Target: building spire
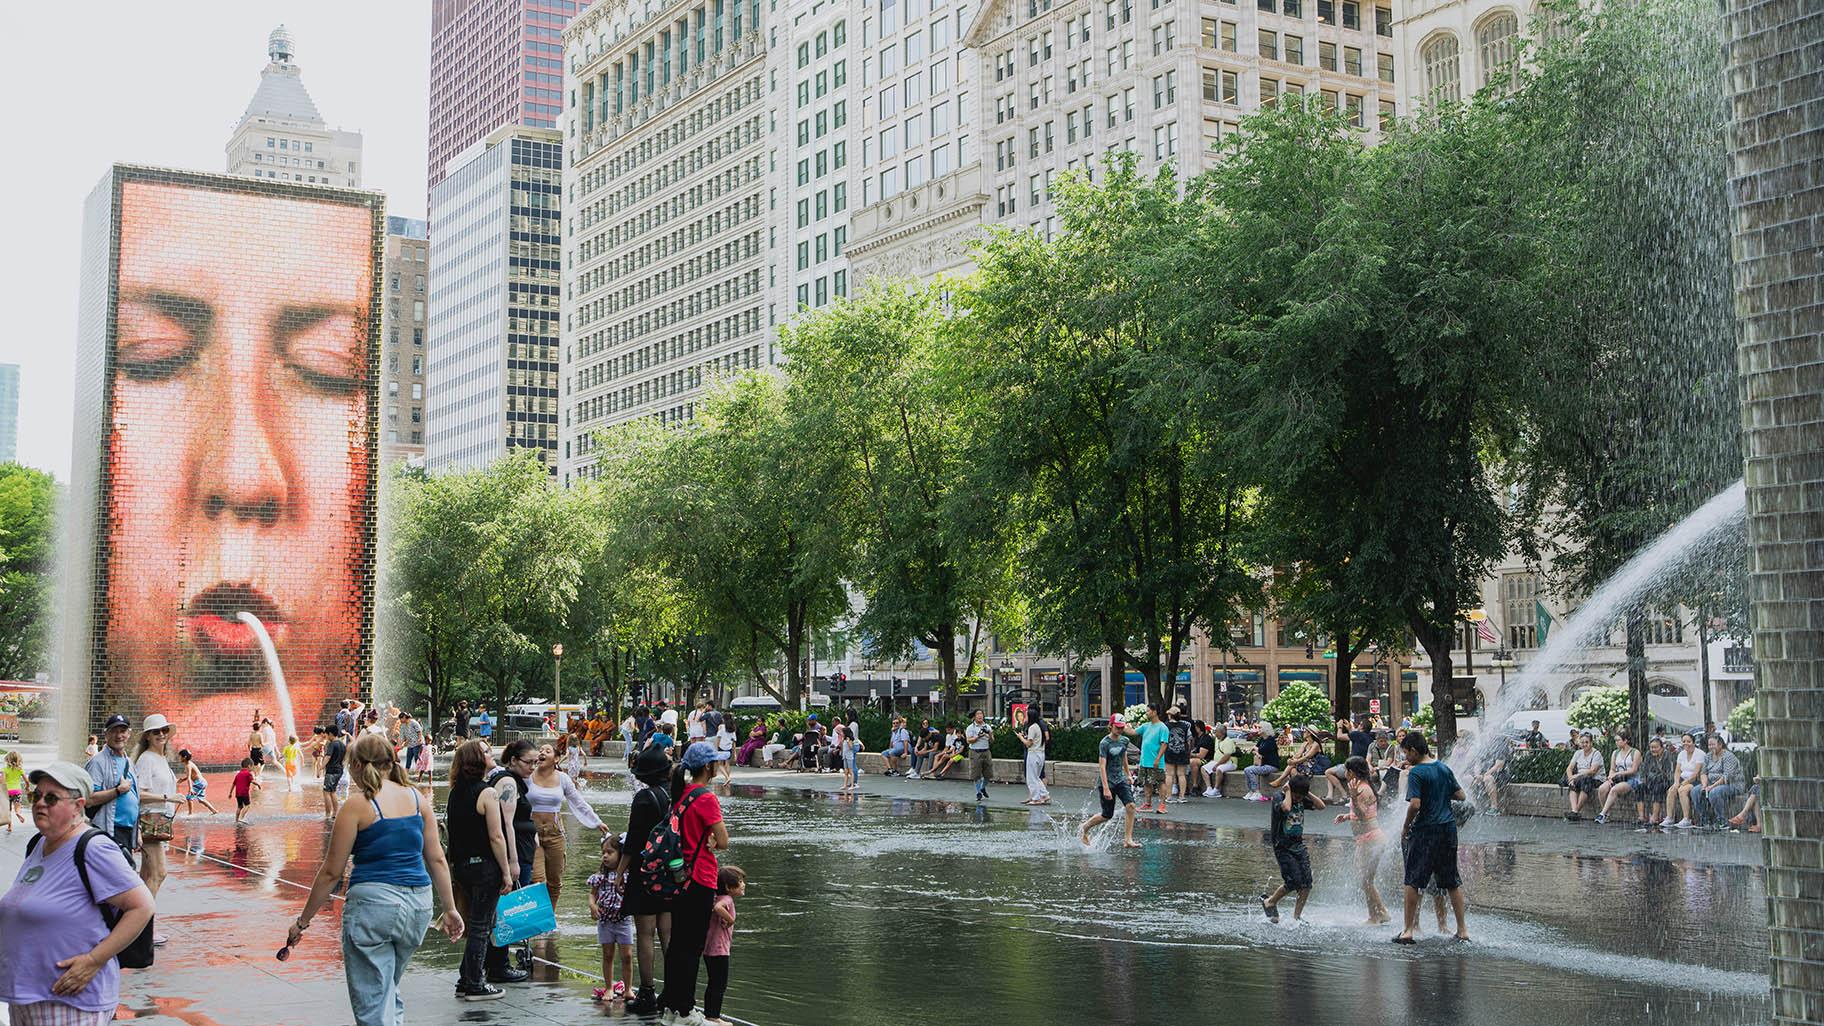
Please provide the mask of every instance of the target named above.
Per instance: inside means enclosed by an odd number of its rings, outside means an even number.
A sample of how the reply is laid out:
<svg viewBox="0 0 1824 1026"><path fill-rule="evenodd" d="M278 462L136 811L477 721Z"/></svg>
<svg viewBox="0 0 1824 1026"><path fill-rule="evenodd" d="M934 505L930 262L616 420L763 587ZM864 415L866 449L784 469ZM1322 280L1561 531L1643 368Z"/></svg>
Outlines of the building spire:
<svg viewBox="0 0 1824 1026"><path fill-rule="evenodd" d="M293 39L282 23L270 33L268 39L268 53L270 62L277 64L290 64L295 54L295 47Z"/></svg>

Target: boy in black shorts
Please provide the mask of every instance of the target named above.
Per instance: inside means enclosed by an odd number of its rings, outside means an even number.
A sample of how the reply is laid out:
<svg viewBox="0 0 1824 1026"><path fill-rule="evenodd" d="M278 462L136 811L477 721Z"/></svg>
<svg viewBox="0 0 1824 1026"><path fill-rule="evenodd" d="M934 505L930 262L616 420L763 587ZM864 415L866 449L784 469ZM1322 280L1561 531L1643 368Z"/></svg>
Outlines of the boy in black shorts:
<svg viewBox="0 0 1824 1026"><path fill-rule="evenodd" d="M1131 732L1119 714L1110 717L1108 735L1099 741L1099 782L1100 814L1086 821L1080 832L1081 841L1086 846L1090 844L1090 830L1112 819L1117 800L1124 805L1126 812L1124 847L1137 848L1142 846L1132 837L1136 813L1132 789L1127 773L1127 757L1133 746L1127 735Z"/></svg>
<svg viewBox="0 0 1824 1026"><path fill-rule="evenodd" d="M1457 824L1451 802L1465 800L1465 795L1449 767L1431 756L1425 737L1415 730L1402 737L1401 746L1412 764L1407 783L1408 807L1401 837L1404 856L1404 928L1392 941L1402 944L1414 944L1421 892L1436 886L1447 895L1455 915L1457 940L1469 940L1465 922L1465 905L1458 864Z"/></svg>
<svg viewBox="0 0 1824 1026"><path fill-rule="evenodd" d="M1311 776L1304 774L1292 776L1287 790L1273 800L1269 838L1282 879L1282 885L1269 895L1261 895L1262 909L1270 922L1279 922L1278 902L1289 894L1296 894L1294 921L1300 920L1313 883L1309 857L1303 838L1304 813L1308 810L1322 810L1325 806L1324 800L1310 794Z"/></svg>

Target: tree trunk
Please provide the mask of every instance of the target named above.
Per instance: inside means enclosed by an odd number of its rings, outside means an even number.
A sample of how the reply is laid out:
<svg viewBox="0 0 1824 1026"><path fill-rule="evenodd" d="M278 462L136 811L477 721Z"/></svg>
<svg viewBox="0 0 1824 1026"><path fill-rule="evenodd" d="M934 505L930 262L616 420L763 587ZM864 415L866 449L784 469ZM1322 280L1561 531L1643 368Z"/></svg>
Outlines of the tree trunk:
<svg viewBox="0 0 1824 1026"><path fill-rule="evenodd" d="M1333 648L1335 653L1332 687L1333 719L1348 720L1353 718L1352 700L1353 696L1352 665L1357 654L1350 627L1345 624L1340 624L1332 628Z"/></svg>
<svg viewBox="0 0 1824 1026"><path fill-rule="evenodd" d="M1644 603L1631 604L1625 615L1629 708L1628 728L1634 743L1637 747L1648 736L1650 715L1645 648L1646 638L1646 609Z"/></svg>
<svg viewBox="0 0 1824 1026"><path fill-rule="evenodd" d="M954 708L959 697L956 651L956 638L954 624L940 624L939 643L936 648L939 659L943 693L946 708Z"/></svg>
<svg viewBox="0 0 1824 1026"><path fill-rule="evenodd" d="M802 605L795 602L789 607L787 629L787 650L784 654L787 674L786 708L798 711L804 707L804 674L800 659L802 653L804 632Z"/></svg>
<svg viewBox="0 0 1824 1026"><path fill-rule="evenodd" d="M1438 746L1441 751L1456 740L1457 732L1454 700L1450 691L1453 672L1452 649L1454 642L1454 630L1439 630L1429 624L1413 623L1415 636L1425 650L1432 666L1432 706L1434 710L1435 728Z"/></svg>
<svg viewBox="0 0 1824 1026"><path fill-rule="evenodd" d="M1126 662L1124 650L1118 647L1110 646L1111 666L1111 677L1104 690L1107 714L1111 716L1124 711L1125 707L1126 684L1125 680Z"/></svg>

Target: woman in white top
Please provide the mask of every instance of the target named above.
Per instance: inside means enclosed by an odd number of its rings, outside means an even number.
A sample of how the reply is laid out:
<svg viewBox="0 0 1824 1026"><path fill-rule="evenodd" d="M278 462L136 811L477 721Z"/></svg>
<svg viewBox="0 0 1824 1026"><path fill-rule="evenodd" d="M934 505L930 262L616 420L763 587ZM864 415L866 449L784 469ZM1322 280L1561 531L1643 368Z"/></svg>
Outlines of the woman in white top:
<svg viewBox="0 0 1824 1026"><path fill-rule="evenodd" d="M1608 776L1599 787L1598 796L1602 803L1601 808L1595 820L1599 824L1606 824L1608 811L1615 801L1631 793L1637 784L1642 764L1640 751L1631 747L1631 739L1627 733L1618 731L1616 735L1617 747L1612 757Z"/></svg>
<svg viewBox="0 0 1824 1026"><path fill-rule="evenodd" d="M1685 734L1682 739L1682 746L1676 757L1674 781L1666 796L1666 814L1660 825L1664 827L1691 827L1691 793L1698 785L1704 765L1704 754L1697 748L1693 734ZM1675 822L1674 814L1682 814L1682 818Z"/></svg>
<svg viewBox="0 0 1824 1026"><path fill-rule="evenodd" d="M1038 707L1030 704L1025 711L1025 725L1020 738L1026 748L1025 765L1025 780L1030 796L1023 804L1034 805L1050 804L1051 797L1042 777L1046 758L1045 741L1046 735Z"/></svg>
<svg viewBox="0 0 1824 1026"><path fill-rule="evenodd" d="M1604 769L1604 759L1601 752L1594 748L1592 734L1583 731L1578 738L1578 748L1573 753L1565 773L1565 783L1569 791L1570 810L1566 818L1573 821L1581 819L1581 811L1589 796L1599 788Z"/></svg>
<svg viewBox="0 0 1824 1026"><path fill-rule="evenodd" d="M136 750L134 773L138 782L142 818L148 814L167 818L175 815L175 804L180 798L176 776L170 762L170 740L173 729L162 714L153 714L145 717ZM166 875L165 841L149 839L142 831L140 835L142 854L139 870L141 879L155 899ZM154 944L164 944L165 935L155 933Z"/></svg>
<svg viewBox="0 0 1824 1026"><path fill-rule="evenodd" d="M565 836L562 819L562 809L567 804L573 815L586 826L594 828L605 836L609 830L582 795L570 776L558 769L558 759L553 744L545 743L538 748L538 764L527 779L526 796L538 835L543 880L555 905L561 892L565 866Z"/></svg>

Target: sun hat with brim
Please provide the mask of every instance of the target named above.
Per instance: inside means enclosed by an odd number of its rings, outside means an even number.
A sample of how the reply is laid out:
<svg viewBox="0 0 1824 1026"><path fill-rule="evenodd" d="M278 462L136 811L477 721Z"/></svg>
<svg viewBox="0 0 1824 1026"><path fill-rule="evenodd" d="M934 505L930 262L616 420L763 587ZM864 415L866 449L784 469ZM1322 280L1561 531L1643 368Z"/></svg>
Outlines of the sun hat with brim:
<svg viewBox="0 0 1824 1026"><path fill-rule="evenodd" d="M164 715L155 713L145 717L141 729L143 734L158 730L169 729L171 725Z"/></svg>
<svg viewBox="0 0 1824 1026"><path fill-rule="evenodd" d="M76 797L85 799L93 793L93 782L87 771L82 767L68 761L55 761L43 767L34 770L28 775L28 779L35 788L42 778L48 778L72 792Z"/></svg>

